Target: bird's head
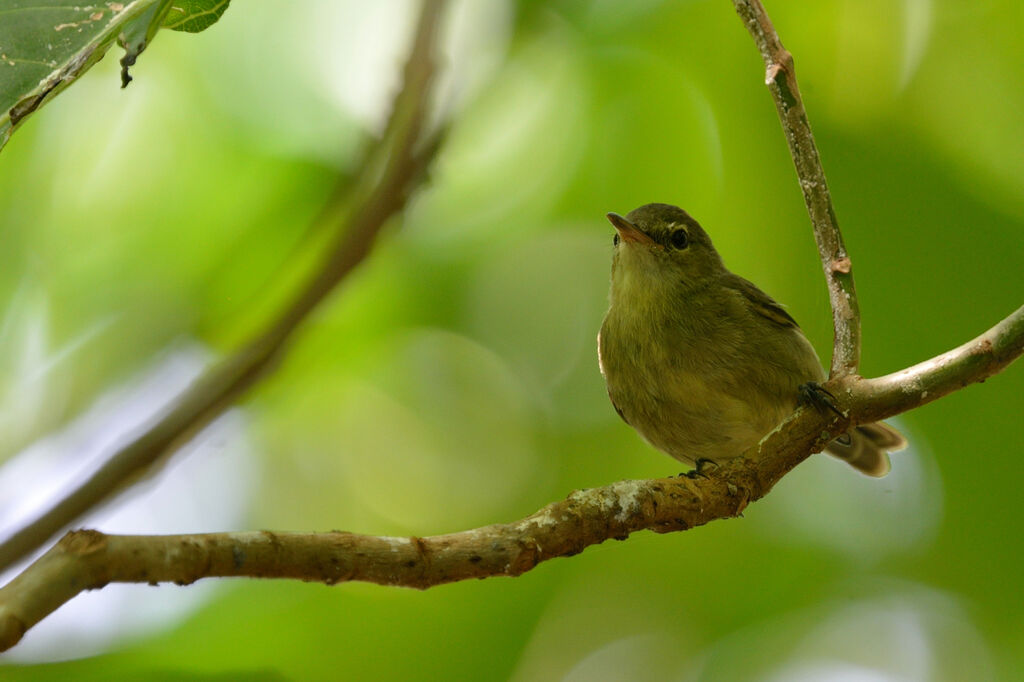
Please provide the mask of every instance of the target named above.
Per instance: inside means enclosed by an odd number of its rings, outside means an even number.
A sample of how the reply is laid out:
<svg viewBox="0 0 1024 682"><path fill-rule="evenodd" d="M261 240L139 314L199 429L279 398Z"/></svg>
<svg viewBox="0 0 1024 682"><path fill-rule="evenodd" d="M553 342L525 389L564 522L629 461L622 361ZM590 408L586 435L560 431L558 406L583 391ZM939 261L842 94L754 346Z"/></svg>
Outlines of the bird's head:
<svg viewBox="0 0 1024 682"><path fill-rule="evenodd" d="M653 203L636 208L624 217L616 213L606 214L615 229L612 279L613 297L617 290L626 296L657 295L665 288L683 291L702 287L727 270L706 232L687 212L673 205Z"/></svg>

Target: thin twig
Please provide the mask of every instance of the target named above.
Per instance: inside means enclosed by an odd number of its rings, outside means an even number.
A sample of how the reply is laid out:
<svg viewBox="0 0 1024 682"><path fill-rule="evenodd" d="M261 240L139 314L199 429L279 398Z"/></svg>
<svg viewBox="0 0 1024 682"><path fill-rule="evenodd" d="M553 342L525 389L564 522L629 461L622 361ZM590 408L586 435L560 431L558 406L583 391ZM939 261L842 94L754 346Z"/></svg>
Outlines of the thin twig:
<svg viewBox="0 0 1024 682"><path fill-rule="evenodd" d="M895 374L871 380L848 376L827 384L850 419L802 408L750 450L700 479L679 478L627 481L575 493L521 520L441 536L404 538L369 536L343 532L311 533L254 532L156 536L107 535L93 530L73 531L0 591L0 651L14 646L28 629L79 593L115 582L188 584L209 577L287 578L332 584L354 580L419 589L472 578L519 575L552 558L570 556L609 539L625 539L634 531L679 532L718 519L737 516L749 503L762 497L794 466L855 424L886 418L934 400L1000 372L1024 352L1024 306L990 330L965 345Z"/></svg>
<svg viewBox="0 0 1024 682"><path fill-rule="evenodd" d="M970 383L979 382L1001 371L1024 352L1024 305L980 336L950 351L903 370L871 380L849 377L841 381L838 395L845 391L843 398L859 406L856 412L856 423L868 423L878 421L927 403L961 388Z"/></svg>
<svg viewBox="0 0 1024 682"><path fill-rule="evenodd" d="M280 357L290 336L311 311L369 254L378 233L390 218L402 210L410 194L420 182L437 147L437 134L428 134L425 128L433 78L436 67L435 44L444 0L425 0L404 72L404 84L396 98L386 132L350 194L334 196L331 212L339 230L323 262L305 287L270 325L237 353L210 369L176 400L167 413L111 456L93 475L58 503L0 544L0 570L5 569L52 538L81 515L118 492L162 457L177 449L218 416L271 368Z"/></svg>
<svg viewBox="0 0 1024 682"><path fill-rule="evenodd" d="M733 0L733 4L755 42L766 67L766 83L772 95L782 124L812 225L827 283L833 315L834 343L830 377L835 378L858 372L861 341L860 316L850 258L846 251L838 225L823 168L797 84L792 56L783 46L760 0Z"/></svg>

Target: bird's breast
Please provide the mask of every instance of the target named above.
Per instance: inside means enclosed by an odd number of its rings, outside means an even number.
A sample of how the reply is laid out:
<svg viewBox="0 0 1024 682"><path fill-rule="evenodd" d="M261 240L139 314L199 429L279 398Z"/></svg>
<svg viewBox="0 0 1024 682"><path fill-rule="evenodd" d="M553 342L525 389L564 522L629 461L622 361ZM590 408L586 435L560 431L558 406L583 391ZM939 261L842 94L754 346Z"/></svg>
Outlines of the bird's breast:
<svg viewBox="0 0 1024 682"><path fill-rule="evenodd" d="M635 309L619 310L613 305L605 319L599 338L599 359L611 400L626 421L654 446L683 461L691 463L700 458L719 460L737 456L785 417L795 404L796 393L794 384L792 399L758 390L759 383L779 383L773 378L759 375L771 368L749 366L744 360L742 327L708 307L696 309L686 324L655 316L639 317Z"/></svg>

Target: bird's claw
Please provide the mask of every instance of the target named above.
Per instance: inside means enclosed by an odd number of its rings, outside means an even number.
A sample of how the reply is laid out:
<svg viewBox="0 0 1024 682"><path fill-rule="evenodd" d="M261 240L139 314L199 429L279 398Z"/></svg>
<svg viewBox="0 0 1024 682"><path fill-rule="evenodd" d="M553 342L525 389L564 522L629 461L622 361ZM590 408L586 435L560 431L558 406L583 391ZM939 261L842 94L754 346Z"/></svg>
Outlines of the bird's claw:
<svg viewBox="0 0 1024 682"><path fill-rule="evenodd" d="M708 475L704 472L710 464L711 471L718 468L718 464L712 460L705 458L698 458L695 462L695 468L681 475L694 480L699 477L707 479Z"/></svg>
<svg viewBox="0 0 1024 682"><path fill-rule="evenodd" d="M836 405L836 397L821 385L815 382L808 382L799 386L798 390L799 398L799 403L812 406L821 413L830 411L842 418L847 417Z"/></svg>

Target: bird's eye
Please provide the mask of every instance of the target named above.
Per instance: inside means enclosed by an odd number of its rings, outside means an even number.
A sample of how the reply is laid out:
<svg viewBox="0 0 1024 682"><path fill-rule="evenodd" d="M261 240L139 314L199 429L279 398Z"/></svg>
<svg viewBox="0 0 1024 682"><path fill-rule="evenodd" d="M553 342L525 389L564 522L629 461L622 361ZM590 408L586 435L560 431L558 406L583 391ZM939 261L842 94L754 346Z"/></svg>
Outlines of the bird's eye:
<svg viewBox="0 0 1024 682"><path fill-rule="evenodd" d="M619 242L620 242L620 238L618 233L615 233L613 237L613 246L618 246Z"/></svg>
<svg viewBox="0 0 1024 682"><path fill-rule="evenodd" d="M688 245L688 235L684 230L680 229L672 233L670 239L672 246L678 249L685 249Z"/></svg>

